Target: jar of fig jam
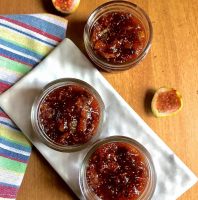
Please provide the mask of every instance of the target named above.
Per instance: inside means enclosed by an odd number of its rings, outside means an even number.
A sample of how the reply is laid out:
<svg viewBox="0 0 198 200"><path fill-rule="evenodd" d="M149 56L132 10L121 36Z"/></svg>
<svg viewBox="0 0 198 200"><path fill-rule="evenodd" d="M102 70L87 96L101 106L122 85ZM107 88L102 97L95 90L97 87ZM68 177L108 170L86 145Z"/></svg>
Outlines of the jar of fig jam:
<svg viewBox="0 0 198 200"><path fill-rule="evenodd" d="M41 93L35 100L32 108L31 117L32 125L34 130L40 137L45 144L50 147L56 150L61 151L75 151L79 150L83 148L95 140L99 134L102 126L104 113L104 104L99 94L92 86L85 82L77 79L69 78L59 79L50 83L45 87Z"/></svg>
<svg viewBox="0 0 198 200"><path fill-rule="evenodd" d="M147 15L141 8L134 4L128 1L119 1L115 0L106 3L98 7L89 17L84 29L84 40L85 48L88 54L91 59L96 65L109 72L113 71L117 71L126 70L137 64L145 57L149 50L151 45L152 35L152 27L150 19Z"/></svg>
<svg viewBox="0 0 198 200"><path fill-rule="evenodd" d="M98 141L93 145L85 157L82 165L80 170L79 179L80 188L84 198L88 200L147 200L151 199L155 189L156 181L156 176L154 166L151 157L149 153L141 144L134 140L130 138L121 136L113 136Z"/></svg>

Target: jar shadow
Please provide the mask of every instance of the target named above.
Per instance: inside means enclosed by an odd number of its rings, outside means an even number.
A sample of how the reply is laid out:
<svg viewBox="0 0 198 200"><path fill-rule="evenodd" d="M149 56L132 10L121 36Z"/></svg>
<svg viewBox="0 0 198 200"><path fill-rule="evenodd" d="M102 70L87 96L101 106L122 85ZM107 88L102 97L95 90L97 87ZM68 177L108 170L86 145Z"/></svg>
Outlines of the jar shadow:
<svg viewBox="0 0 198 200"><path fill-rule="evenodd" d="M25 120L23 122L22 120L20 124L23 128L23 130L26 130L25 135L32 140L37 140L37 137L33 130L31 123L31 114L32 106L36 97L40 94L41 90L42 89L36 88L29 88L25 89L21 89L19 92L18 90L18 96L20 96L20 106L17 108L15 109L19 110L16 112L20 113L20 118Z"/></svg>
<svg viewBox="0 0 198 200"><path fill-rule="evenodd" d="M54 190L58 191L56 192L62 194L66 197L67 200L67 197L71 197L69 199L75 200L79 200L78 198L71 189L65 182L64 180L60 178L60 177L49 164L35 147L33 147L33 150L36 155L36 156L38 160L37 162L39 162L42 168L42 171L45 172L46 169L47 171L47 173L44 173L41 175L43 176L43 180L40 181L47 186L46 187L50 188L51 187L55 188ZM44 179L45 178L45 181Z"/></svg>
<svg viewBox="0 0 198 200"><path fill-rule="evenodd" d="M86 51L85 50L83 37L85 24L86 24L86 20L80 21L76 21L70 20L72 21L69 21L66 35L67 35L68 38L72 40L85 55L86 55Z"/></svg>

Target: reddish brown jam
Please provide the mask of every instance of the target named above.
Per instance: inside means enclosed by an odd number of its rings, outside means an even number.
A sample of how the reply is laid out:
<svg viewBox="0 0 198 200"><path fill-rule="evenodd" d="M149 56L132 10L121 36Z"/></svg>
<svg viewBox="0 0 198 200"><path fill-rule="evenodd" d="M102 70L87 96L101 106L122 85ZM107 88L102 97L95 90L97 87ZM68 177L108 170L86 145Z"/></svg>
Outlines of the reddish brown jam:
<svg viewBox="0 0 198 200"><path fill-rule="evenodd" d="M89 141L94 135L99 124L100 116L100 107L98 102L94 95L93 95L83 87L74 85L66 85L55 89L47 95L41 103L39 110L39 116L41 127L45 133L50 139L56 143L63 145L76 145L83 144Z"/></svg>
<svg viewBox="0 0 198 200"><path fill-rule="evenodd" d="M136 148L128 144L121 142L112 142L101 146L94 152L89 160L89 163L86 174L87 174L87 180L88 184L91 189L100 199L105 200L134 200L138 199L143 192L147 184L148 180L148 169L143 156Z"/></svg>
<svg viewBox="0 0 198 200"><path fill-rule="evenodd" d="M92 29L91 34L91 41L92 47L94 51L97 55L105 60L110 63L117 64L125 63L133 60L137 58L140 54L145 46L146 40L146 35L144 27L141 21L130 13L120 12L110 12L100 17L95 23Z"/></svg>

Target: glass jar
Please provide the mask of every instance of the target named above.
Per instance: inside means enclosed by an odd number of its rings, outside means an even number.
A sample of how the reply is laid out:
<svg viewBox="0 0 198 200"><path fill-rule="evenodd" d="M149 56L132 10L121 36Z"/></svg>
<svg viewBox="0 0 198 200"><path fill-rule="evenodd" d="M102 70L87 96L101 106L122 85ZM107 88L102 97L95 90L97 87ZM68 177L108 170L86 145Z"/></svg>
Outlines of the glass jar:
<svg viewBox="0 0 198 200"><path fill-rule="evenodd" d="M56 80L50 83L44 88L39 96L35 100L32 107L31 116L31 120L34 131L38 134L42 141L48 146L58 151L76 151L81 149L85 147L94 141L98 136L101 130L103 122L104 114L104 104L101 97L98 93L92 86L85 82L77 79L71 78L65 78Z"/></svg>
<svg viewBox="0 0 198 200"><path fill-rule="evenodd" d="M84 159L79 173L79 182L82 193L85 199L90 200L101 200L96 193L104 189L103 197L108 194L115 195L114 198L117 197L120 192L125 193L121 195L127 195L130 193L131 196L124 196L124 198L119 196L119 198L123 199L132 200L150 200L153 195L155 189L156 183L156 175L153 162L151 156L147 150L141 144L134 140L130 138L122 136L110 136L112 137L105 138L98 141L91 147ZM138 187L144 189L136 196L132 196L131 190L127 191L128 190L122 191L128 187L128 185L119 185L120 183L125 184L135 184L133 178L137 176L138 170L142 170L140 169L144 169L141 173L139 180L144 180L144 182L136 183L136 192L138 191ZM112 196L106 196L105 199L112 199ZM125 157L122 155L130 155L132 156ZM127 151L123 150L123 147L127 149ZM122 164L128 162L129 160L129 164ZM135 161L136 164L134 164L134 159ZM131 151L133 152L131 155Z"/></svg>
<svg viewBox="0 0 198 200"><path fill-rule="evenodd" d="M130 2L126 1L114 0L116 1L111 1L104 4L95 9L89 17L84 29L84 43L86 51L90 58L96 65L109 72L126 70L138 64L147 54L151 46L152 37L153 33L152 26L151 22L145 11L136 5ZM109 60L103 58L104 53L102 49L107 47L101 46L105 44L106 40L101 44L101 42L99 47L97 42L97 48L101 48L99 54L96 53L96 49L93 48L92 39L92 35L93 29L98 22L99 19L110 13L117 13L115 12L129 13L131 16L136 18L136 22L138 20L141 26L144 31L144 43L142 40L141 50L135 51L134 50L137 46L137 44L135 48L135 45L130 47L128 46L132 45L133 39L130 44L130 45L126 43L122 42L127 38L120 38L121 37L118 33L119 40L116 44L112 43L110 49L112 53L117 51L118 53L114 55L119 56L121 52L133 52L135 57L131 58L132 59L127 60L127 54L125 60L121 60L117 63L118 62L112 62L111 57L113 54L111 53L105 56ZM104 29L99 35L104 39L104 35L108 34L108 28ZM119 52L118 52L118 46L114 46L121 44ZM116 23L114 32L119 31L116 29L117 25ZM126 48L130 49L122 49L124 44ZM98 39L98 35L94 40ZM130 57L133 53L129 53ZM133 34L140 34L138 32ZM105 24L104 20L103 21Z"/></svg>

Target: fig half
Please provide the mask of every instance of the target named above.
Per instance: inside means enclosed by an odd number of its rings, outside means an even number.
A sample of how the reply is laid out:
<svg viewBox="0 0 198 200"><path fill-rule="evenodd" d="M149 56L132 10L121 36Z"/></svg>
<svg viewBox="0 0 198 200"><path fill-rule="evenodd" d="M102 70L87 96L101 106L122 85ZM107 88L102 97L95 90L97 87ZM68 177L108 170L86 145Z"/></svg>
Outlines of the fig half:
<svg viewBox="0 0 198 200"><path fill-rule="evenodd" d="M172 88L162 87L157 90L154 95L151 104L151 106L153 114L157 117L163 117L175 115L177 113L181 110L183 106L183 102L182 97L178 91L176 89Z"/></svg>
<svg viewBox="0 0 198 200"><path fill-rule="evenodd" d="M79 6L80 0L52 0L52 2L55 8L60 12L66 14L70 14L74 12L78 7Z"/></svg>

